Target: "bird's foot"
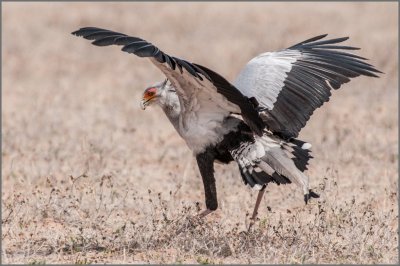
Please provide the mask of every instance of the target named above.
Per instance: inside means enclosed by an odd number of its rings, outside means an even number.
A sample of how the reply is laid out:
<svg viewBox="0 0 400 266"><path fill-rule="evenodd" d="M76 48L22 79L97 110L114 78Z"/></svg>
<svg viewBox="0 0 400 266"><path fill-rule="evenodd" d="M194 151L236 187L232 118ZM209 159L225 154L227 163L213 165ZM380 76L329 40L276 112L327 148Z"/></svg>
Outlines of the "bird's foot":
<svg viewBox="0 0 400 266"><path fill-rule="evenodd" d="M247 232L251 232L250 231L252 227L255 223L256 218L250 218L250 220Z"/></svg>
<svg viewBox="0 0 400 266"><path fill-rule="evenodd" d="M186 216L186 220L183 224L180 229L177 230L177 234L179 234L189 228L194 228L203 223L204 223L202 219L213 211L214 210L206 209L195 215L192 215ZM199 208L198 210L200 210Z"/></svg>
<svg viewBox="0 0 400 266"><path fill-rule="evenodd" d="M213 212L213 210L207 209L202 211L196 216L199 218L203 218L209 214Z"/></svg>

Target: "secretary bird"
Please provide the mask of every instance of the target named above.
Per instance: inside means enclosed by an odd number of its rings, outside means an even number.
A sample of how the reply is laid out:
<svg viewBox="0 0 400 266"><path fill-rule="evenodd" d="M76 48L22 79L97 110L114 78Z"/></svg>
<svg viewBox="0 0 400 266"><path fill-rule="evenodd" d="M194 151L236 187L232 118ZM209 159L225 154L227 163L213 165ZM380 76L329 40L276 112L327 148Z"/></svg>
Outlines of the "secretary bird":
<svg viewBox="0 0 400 266"><path fill-rule="evenodd" d="M285 184L294 183L302 189L306 205L310 198L316 198L320 196L309 188L309 178L304 173L311 157L310 152L311 144L295 139L314 111L330 99L332 89L338 89L352 78L362 75L372 77L378 77L375 73L382 73L366 62L364 58L342 50L356 50L360 48L339 45L349 37L330 39L324 39L327 35L321 35L311 38L280 51L263 53L250 60L241 71L233 84L209 68L168 55L152 44L142 39L117 32L94 27L85 27L71 33L92 41L95 46L122 45L122 51L149 58L152 63L164 73L166 80L147 88L144 92L141 104L142 109L154 104L160 106L178 133L185 141L195 156L204 185L206 209L198 215L203 217L217 209L218 205L214 173L214 161L227 164L233 161L237 163L243 182L253 188L259 190L249 229L255 221L260 203L268 183Z"/></svg>

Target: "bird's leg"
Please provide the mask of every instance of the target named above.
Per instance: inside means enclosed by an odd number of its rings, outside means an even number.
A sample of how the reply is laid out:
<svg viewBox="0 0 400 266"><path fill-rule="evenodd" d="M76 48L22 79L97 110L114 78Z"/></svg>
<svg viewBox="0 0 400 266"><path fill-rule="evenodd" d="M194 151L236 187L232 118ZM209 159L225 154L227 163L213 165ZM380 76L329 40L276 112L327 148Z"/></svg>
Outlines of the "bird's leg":
<svg viewBox="0 0 400 266"><path fill-rule="evenodd" d="M251 228L254 224L257 217L258 211L259 206L263 196L264 195L266 186L262 186L264 187L259 191L256 202L253 212L252 217L250 219L250 223L248 229L249 232Z"/></svg>
<svg viewBox="0 0 400 266"><path fill-rule="evenodd" d="M205 195L205 201L207 209L203 211L198 215L201 219L218 208L217 194L216 189L214 174L214 157L212 151L208 150L202 153L197 155L196 158L200 173L202 177L204 187Z"/></svg>

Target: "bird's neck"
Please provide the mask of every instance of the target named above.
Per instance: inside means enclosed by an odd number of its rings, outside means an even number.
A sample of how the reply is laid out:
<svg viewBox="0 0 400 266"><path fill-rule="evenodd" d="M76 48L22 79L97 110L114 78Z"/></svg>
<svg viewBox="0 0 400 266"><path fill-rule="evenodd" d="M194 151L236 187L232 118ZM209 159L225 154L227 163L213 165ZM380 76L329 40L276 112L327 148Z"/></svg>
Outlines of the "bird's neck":
<svg viewBox="0 0 400 266"><path fill-rule="evenodd" d="M178 132L179 134L179 116L181 111L180 104L178 97L172 93L167 93L162 99L159 103L160 107L161 107L168 118Z"/></svg>

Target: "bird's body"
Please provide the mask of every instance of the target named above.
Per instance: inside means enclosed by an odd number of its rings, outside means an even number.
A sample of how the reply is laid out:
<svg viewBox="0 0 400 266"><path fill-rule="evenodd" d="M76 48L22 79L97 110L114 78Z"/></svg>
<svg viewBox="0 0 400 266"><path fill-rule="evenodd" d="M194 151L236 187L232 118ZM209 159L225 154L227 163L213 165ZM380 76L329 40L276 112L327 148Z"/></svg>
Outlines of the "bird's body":
<svg viewBox="0 0 400 266"><path fill-rule="evenodd" d="M260 190L252 218L256 217L258 206L266 186L270 181L278 184L295 183L301 188L306 202L312 197L319 197L309 187L309 178L304 174L310 157L311 144L295 139L314 111L329 99L332 89L337 89L352 78L361 75L376 77L377 70L371 65L364 62L365 58L340 50L354 50L358 48L336 45L349 38L322 40L326 35L317 36L280 51L260 54L248 62L239 74L233 85L218 74L207 68L166 54L150 43L139 38L103 29L88 27L72 33L93 41L94 45L101 46L114 45L123 45L123 51L147 58L166 75L167 80L146 89L143 95L142 108L154 103L160 106L180 136L184 139L196 158L204 186L207 210L205 214L217 209L218 205L213 166L214 162L228 163L235 161L239 168L243 181L251 187Z"/></svg>
<svg viewBox="0 0 400 266"><path fill-rule="evenodd" d="M305 170L305 165L299 169L295 165L290 157L294 156L286 146L293 145L308 154L308 147L302 141L300 146L284 140L279 137L272 134L265 130L262 136L255 135L247 125L240 119L235 116L228 113L225 114L223 121L209 119L206 124L201 123L195 115L188 118L181 115L179 102L174 88L169 84L163 83L150 87L166 86L165 93L161 97L168 100L159 100L157 103L163 110L179 134L186 142L188 146L193 152L196 157L199 154L204 153L214 161L226 164L236 160L243 177L244 182L257 189L261 189L264 184L272 181L279 184L284 183L291 183L291 179L303 188L304 194L308 194L308 177L301 173L301 169ZM275 159L275 165L283 161L281 169L276 172L270 167L267 161L272 163ZM292 178L288 179L283 176L279 176L278 172L285 173ZM310 157L306 154L302 164L306 164ZM276 178L272 179L266 175L260 174L263 172ZM182 125L187 124L188 130ZM182 119L188 119L185 124Z"/></svg>

